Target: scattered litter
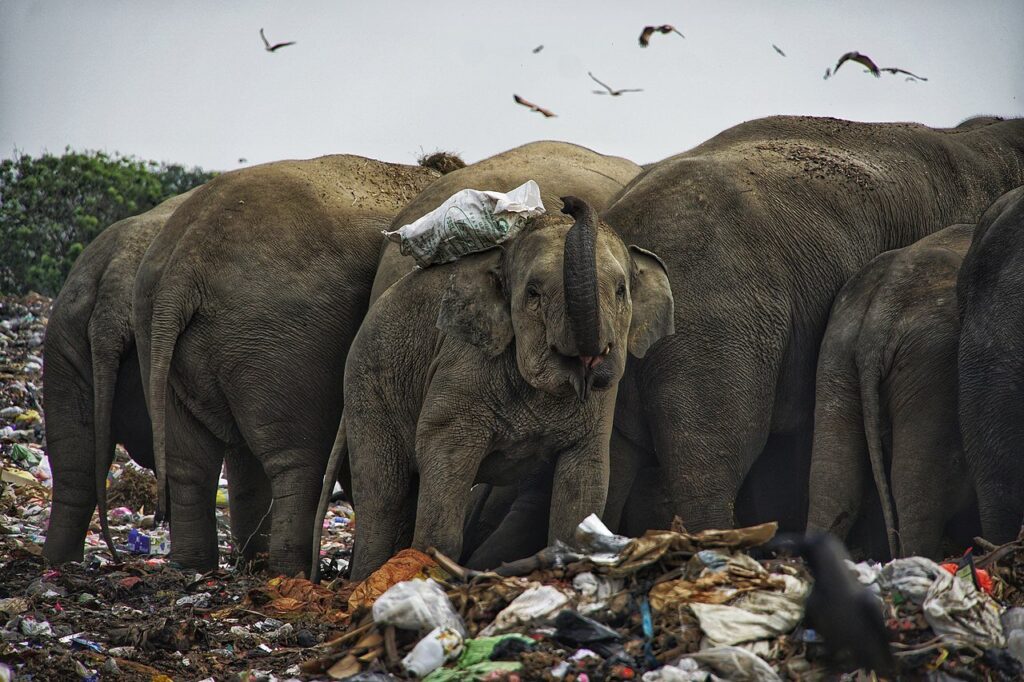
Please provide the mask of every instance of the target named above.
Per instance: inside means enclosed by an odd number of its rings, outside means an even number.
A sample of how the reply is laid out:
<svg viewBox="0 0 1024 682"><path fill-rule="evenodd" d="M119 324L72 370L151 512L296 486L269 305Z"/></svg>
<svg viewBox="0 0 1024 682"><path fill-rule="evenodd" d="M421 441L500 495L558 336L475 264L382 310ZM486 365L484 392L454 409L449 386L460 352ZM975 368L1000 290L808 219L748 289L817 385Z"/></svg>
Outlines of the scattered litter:
<svg viewBox="0 0 1024 682"><path fill-rule="evenodd" d="M94 516L86 533L84 562L48 567L40 555L52 496L39 371L48 300L37 298L0 300L0 613L0 682L17 679L92 679L285 681L299 679L348 679L354 682L381 682L419 675L429 682L554 679L570 682L602 680L688 681L825 679L823 635L803 626L802 607L812 581L801 559L757 559L747 551L773 538L775 524L688 534L680 524L635 538L615 536L594 516L583 521L570 543L560 543L492 572L474 573L437 553L404 550L358 586L340 578L351 556L352 536L358 520L347 503L332 503L325 518L320 560L325 583L316 585L301 577L267 577L241 562L230 535L227 506L215 509L222 564L204 575L181 569L168 561L165 529L154 528L155 478L118 447L108 479L109 520L116 544L141 553L121 552L122 563L113 563ZM902 679L1024 680L1024 540L955 558L943 565L917 556L881 564L846 563L857 580L879 598Z"/></svg>

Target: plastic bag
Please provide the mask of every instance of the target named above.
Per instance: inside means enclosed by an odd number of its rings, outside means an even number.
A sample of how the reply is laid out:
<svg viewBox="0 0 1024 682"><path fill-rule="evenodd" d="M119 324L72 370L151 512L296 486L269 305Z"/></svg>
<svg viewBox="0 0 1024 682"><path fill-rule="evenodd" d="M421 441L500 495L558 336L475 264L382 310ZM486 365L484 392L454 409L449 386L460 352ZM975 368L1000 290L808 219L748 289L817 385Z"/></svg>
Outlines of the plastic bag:
<svg viewBox="0 0 1024 682"><path fill-rule="evenodd" d="M447 627L438 627L433 630L417 643L409 653L402 661L402 665L406 672L415 676L420 677L427 675L443 665L448 661L453 660L461 654L463 647L463 637L460 631Z"/></svg>
<svg viewBox="0 0 1024 682"><path fill-rule="evenodd" d="M592 513L581 522L574 531L574 543L576 547L589 553L600 553L617 554L621 551L631 542L631 538L616 535L612 533L596 514Z"/></svg>
<svg viewBox="0 0 1024 682"><path fill-rule="evenodd" d="M568 597L559 590L551 586L534 586L522 593L500 612L493 622L480 632L480 636L489 636L499 634L518 626L547 616L562 608L568 601Z"/></svg>
<svg viewBox="0 0 1024 682"><path fill-rule="evenodd" d="M434 210L415 221L394 231L383 231L384 236L391 241L398 243L402 254L412 256L420 267L450 262L466 254L485 250L501 243L514 236L528 219L546 213L536 181L530 180L506 194L498 192L467 189L456 193Z"/></svg>
<svg viewBox="0 0 1024 682"><path fill-rule="evenodd" d="M440 628L451 628L458 632L460 636L465 636L465 627L446 594L434 580L415 579L395 584L377 599L372 608L372 613L375 623L388 624L404 629L425 631Z"/></svg>
<svg viewBox="0 0 1024 682"><path fill-rule="evenodd" d="M731 682L780 682L781 678L766 662L756 655L739 647L726 646L707 649L691 654L686 657L708 667Z"/></svg>

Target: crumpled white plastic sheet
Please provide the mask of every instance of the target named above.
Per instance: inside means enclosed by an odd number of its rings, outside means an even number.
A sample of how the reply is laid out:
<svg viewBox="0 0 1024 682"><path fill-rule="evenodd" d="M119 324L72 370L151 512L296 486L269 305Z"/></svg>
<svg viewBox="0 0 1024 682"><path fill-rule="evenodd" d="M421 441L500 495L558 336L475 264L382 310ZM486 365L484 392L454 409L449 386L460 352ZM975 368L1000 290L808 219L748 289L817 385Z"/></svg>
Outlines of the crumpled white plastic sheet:
<svg viewBox="0 0 1024 682"><path fill-rule="evenodd" d="M453 261L466 254L482 251L499 244L514 236L529 219L546 213L536 181L530 180L508 193L467 189L456 193L437 208L413 222L393 231L383 231L384 236L391 241L398 243L402 254L412 256L420 268Z"/></svg>
<svg viewBox="0 0 1024 682"><path fill-rule="evenodd" d="M374 622L393 625L399 628L424 632L438 628L452 628L464 637L466 633L464 624L445 593L433 579L412 579L395 584L377 598L372 607Z"/></svg>
<svg viewBox="0 0 1024 682"><path fill-rule="evenodd" d="M729 646L708 648L686 656L676 665L681 668L690 661L695 661L703 667L709 668L726 680L733 682L781 682L779 675L760 657L742 648Z"/></svg>
<svg viewBox="0 0 1024 682"><path fill-rule="evenodd" d="M809 588L807 584L794 576L780 575L787 585L784 592L760 590L744 594L730 604L719 604L691 603L689 607L697 618L709 644L716 647L732 645L772 638L792 631L800 622L803 616L803 606Z"/></svg>
<svg viewBox="0 0 1024 682"><path fill-rule="evenodd" d="M513 600L500 612L492 623L479 632L479 636L490 636L504 633L515 627L526 624L545 617L560 609L568 603L568 598L566 594L552 586L538 585L529 588Z"/></svg>

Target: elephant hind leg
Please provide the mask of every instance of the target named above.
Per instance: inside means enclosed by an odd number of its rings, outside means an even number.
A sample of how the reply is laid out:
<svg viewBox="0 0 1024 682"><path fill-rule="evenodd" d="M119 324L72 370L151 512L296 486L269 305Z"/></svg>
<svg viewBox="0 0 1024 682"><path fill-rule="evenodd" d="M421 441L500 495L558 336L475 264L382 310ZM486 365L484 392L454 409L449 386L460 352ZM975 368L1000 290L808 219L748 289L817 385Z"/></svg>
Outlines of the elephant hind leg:
<svg viewBox="0 0 1024 682"><path fill-rule="evenodd" d="M216 520L216 494L226 446L192 415L177 397L172 387L168 392L166 407L167 471L170 505L171 559L187 567L203 571L216 568L218 564L218 544Z"/></svg>
<svg viewBox="0 0 1024 682"><path fill-rule="evenodd" d="M381 429L373 430L368 439L362 431L358 419L348 422L349 458L352 474L352 496L355 515L355 533L351 571L351 580L362 580L382 565L397 551L411 544L416 517L417 487L409 467L407 454L393 434Z"/></svg>
<svg viewBox="0 0 1024 682"><path fill-rule="evenodd" d="M870 478L869 459L859 385L855 376L842 377L819 373L817 401L811 458L809 484L808 530L831 532L841 540L845 540L862 512Z"/></svg>
<svg viewBox="0 0 1024 682"><path fill-rule="evenodd" d="M228 449L225 455L226 472L228 481L231 530L234 546L246 562L252 561L257 555L268 551L272 516L271 500L272 494L270 481L262 466L246 445L242 444Z"/></svg>

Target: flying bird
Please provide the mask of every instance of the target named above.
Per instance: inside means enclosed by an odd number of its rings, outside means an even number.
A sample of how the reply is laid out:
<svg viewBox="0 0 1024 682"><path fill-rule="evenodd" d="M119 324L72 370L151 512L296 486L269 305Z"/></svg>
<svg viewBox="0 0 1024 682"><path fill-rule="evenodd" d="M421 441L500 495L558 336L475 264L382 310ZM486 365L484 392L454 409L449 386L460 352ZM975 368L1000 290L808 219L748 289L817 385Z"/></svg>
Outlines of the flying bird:
<svg viewBox="0 0 1024 682"><path fill-rule="evenodd" d="M603 95L607 94L613 96L619 96L624 93L629 92L642 92L642 89L619 89L617 90L613 89L598 79L590 72L588 72L588 76L604 88L608 92L597 90L591 91L595 94Z"/></svg>
<svg viewBox="0 0 1024 682"><path fill-rule="evenodd" d="M656 32L663 34L674 32L684 38L686 37L673 26L668 24L657 26L645 26L639 38L639 43L641 47L648 47L651 35Z"/></svg>
<svg viewBox="0 0 1024 682"><path fill-rule="evenodd" d="M518 95L514 95L514 101L518 104L528 107L531 111L535 111L542 114L545 117L554 117L557 115L550 111L524 99Z"/></svg>
<svg viewBox="0 0 1024 682"><path fill-rule="evenodd" d="M534 48L533 48L532 52L535 54L540 52L542 49L543 51L544 45L542 44Z"/></svg>
<svg viewBox="0 0 1024 682"><path fill-rule="evenodd" d="M776 52L780 55L784 57L786 57L787 56L784 51L774 44L770 44Z"/></svg>
<svg viewBox="0 0 1024 682"><path fill-rule="evenodd" d="M910 81L914 80L927 81L927 78L918 76L906 70L894 67L882 67L879 71L887 72L895 75L901 73L907 76L906 80Z"/></svg>
<svg viewBox="0 0 1024 682"><path fill-rule="evenodd" d="M260 34L261 38L265 46L265 50L269 52L274 52L280 48L296 44L295 41L284 42L271 45L265 36L263 28L260 28Z"/></svg>
<svg viewBox="0 0 1024 682"><path fill-rule="evenodd" d="M836 65L830 74L826 73L826 78L837 73L840 67L848 61L853 61L862 65L871 73L876 77L880 77L880 71L878 67L870 57L856 51L852 51L844 54L840 57Z"/></svg>
<svg viewBox="0 0 1024 682"><path fill-rule="evenodd" d="M840 57L835 67L831 70L827 69L824 78L826 79L838 72L839 68L847 61L857 62L865 67L869 73L873 74L877 78L884 72L895 75L900 74L904 74L908 80L913 79L927 81L927 78L921 77L906 70L895 67L878 67L870 57L856 51L846 53Z"/></svg>

